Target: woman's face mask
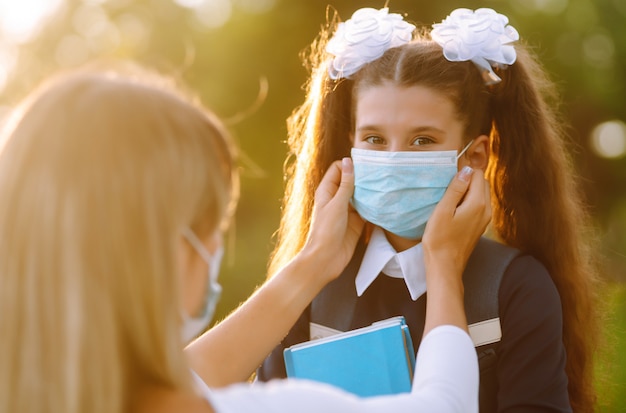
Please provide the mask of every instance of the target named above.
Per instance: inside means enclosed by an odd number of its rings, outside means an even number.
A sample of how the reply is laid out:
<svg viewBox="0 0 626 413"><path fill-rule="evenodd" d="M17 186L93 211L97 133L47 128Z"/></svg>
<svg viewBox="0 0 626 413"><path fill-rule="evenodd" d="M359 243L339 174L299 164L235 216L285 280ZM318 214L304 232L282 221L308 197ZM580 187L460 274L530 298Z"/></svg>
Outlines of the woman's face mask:
<svg viewBox="0 0 626 413"><path fill-rule="evenodd" d="M183 230L183 235L203 260L207 263L208 269L208 274L207 287L204 298L202 310L199 316L194 317L184 314L184 321L182 334L184 342L187 343L191 341L205 330L214 316L215 309L221 295L222 288L217 280L223 252L223 248L221 244L212 256L204 245L190 229L187 228Z"/></svg>
<svg viewBox="0 0 626 413"><path fill-rule="evenodd" d="M353 148L351 153L354 166L355 180L355 187L352 203L362 218L398 236L413 240L420 239L423 235L427 222L435 207L442 197L448 185L457 172L458 159L473 142L469 142L458 156L456 150L448 151L409 151L397 152L369 150Z"/></svg>

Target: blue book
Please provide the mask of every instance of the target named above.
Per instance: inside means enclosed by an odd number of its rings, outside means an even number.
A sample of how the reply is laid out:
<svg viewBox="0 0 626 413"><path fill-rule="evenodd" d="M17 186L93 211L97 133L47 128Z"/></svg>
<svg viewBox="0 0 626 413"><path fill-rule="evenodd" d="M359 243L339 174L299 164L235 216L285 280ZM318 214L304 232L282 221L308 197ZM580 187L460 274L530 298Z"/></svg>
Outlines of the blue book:
<svg viewBox="0 0 626 413"><path fill-rule="evenodd" d="M331 384L363 397L410 392L415 362L415 354L411 338L403 316L399 316L374 323L369 326L294 345L284 350L284 358L288 377L313 380Z"/></svg>

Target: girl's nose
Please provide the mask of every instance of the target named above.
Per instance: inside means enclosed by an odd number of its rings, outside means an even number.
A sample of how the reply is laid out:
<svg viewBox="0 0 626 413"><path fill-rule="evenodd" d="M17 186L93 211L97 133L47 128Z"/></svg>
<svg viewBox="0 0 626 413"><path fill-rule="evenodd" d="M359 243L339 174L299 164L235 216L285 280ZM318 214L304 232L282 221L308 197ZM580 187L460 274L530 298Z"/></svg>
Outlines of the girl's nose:
<svg viewBox="0 0 626 413"><path fill-rule="evenodd" d="M402 143L397 141L398 140L393 140L390 145L389 144L387 150L393 152L405 151L407 150L403 148L403 144Z"/></svg>

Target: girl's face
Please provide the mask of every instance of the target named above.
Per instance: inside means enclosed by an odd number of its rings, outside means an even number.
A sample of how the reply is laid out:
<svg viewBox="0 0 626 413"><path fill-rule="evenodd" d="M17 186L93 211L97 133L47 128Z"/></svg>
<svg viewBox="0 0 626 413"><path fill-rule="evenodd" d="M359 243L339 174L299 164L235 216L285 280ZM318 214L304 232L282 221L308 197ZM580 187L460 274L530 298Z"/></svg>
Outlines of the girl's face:
<svg viewBox="0 0 626 413"><path fill-rule="evenodd" d="M361 149L381 151L433 151L456 150L460 152L467 143L463 139L464 126L457 116L453 103L444 95L433 89L421 86L400 87L390 83L382 85L366 88L358 92L355 110L355 128L352 138L353 147ZM475 169L486 169L489 156L489 138L485 134L473 138L471 144L463 155L458 160L457 167L460 169L467 165ZM406 239L386 231L389 241L397 251L402 251L414 245L419 241Z"/></svg>
<svg viewBox="0 0 626 413"><path fill-rule="evenodd" d="M420 86L402 87L389 83L367 88L358 93L355 116L355 128L352 145L356 148L383 151L424 151L461 150L463 146L463 125L456 115L453 103L444 95L432 89ZM464 166L460 158L459 167Z"/></svg>

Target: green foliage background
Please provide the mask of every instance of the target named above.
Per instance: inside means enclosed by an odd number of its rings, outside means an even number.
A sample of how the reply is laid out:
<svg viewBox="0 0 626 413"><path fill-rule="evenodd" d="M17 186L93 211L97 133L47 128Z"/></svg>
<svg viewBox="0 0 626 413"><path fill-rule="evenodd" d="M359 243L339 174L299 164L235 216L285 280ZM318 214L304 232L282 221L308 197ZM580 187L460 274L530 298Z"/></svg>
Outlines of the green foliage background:
<svg viewBox="0 0 626 413"><path fill-rule="evenodd" d="M129 58L180 77L199 94L203 101L228 122L242 150L242 195L221 276L225 291L217 316L223 316L244 300L265 277L265 266L272 247L272 234L277 229L283 185L282 165L287 152L285 119L304 98L302 87L307 75L298 54L311 42L326 19L328 2L319 0L207 0L216 7L212 16L230 8L230 16L222 26L212 28L202 25L196 12L168 0L66 0L62 8L34 40L20 46L19 60L0 98L0 105L10 107L44 77L59 69L80 64L87 59L106 57ZM564 100L562 112L571 125L572 150L602 242L611 312L607 329L612 351L598 369L611 385L602 384L603 404L600 411L613 412L626 411L626 360L622 354L626 347L626 289L626 158L603 159L591 152L588 136L597 123L612 119L626 120L626 3L622 0L558 0L422 1L390 0L391 12L406 13L409 20L426 26L441 20L455 7L491 7L507 15L525 40L532 44L561 90ZM384 1L335 0L331 4L345 20L359 7L383 7ZM97 30L104 20L109 30Z"/></svg>

